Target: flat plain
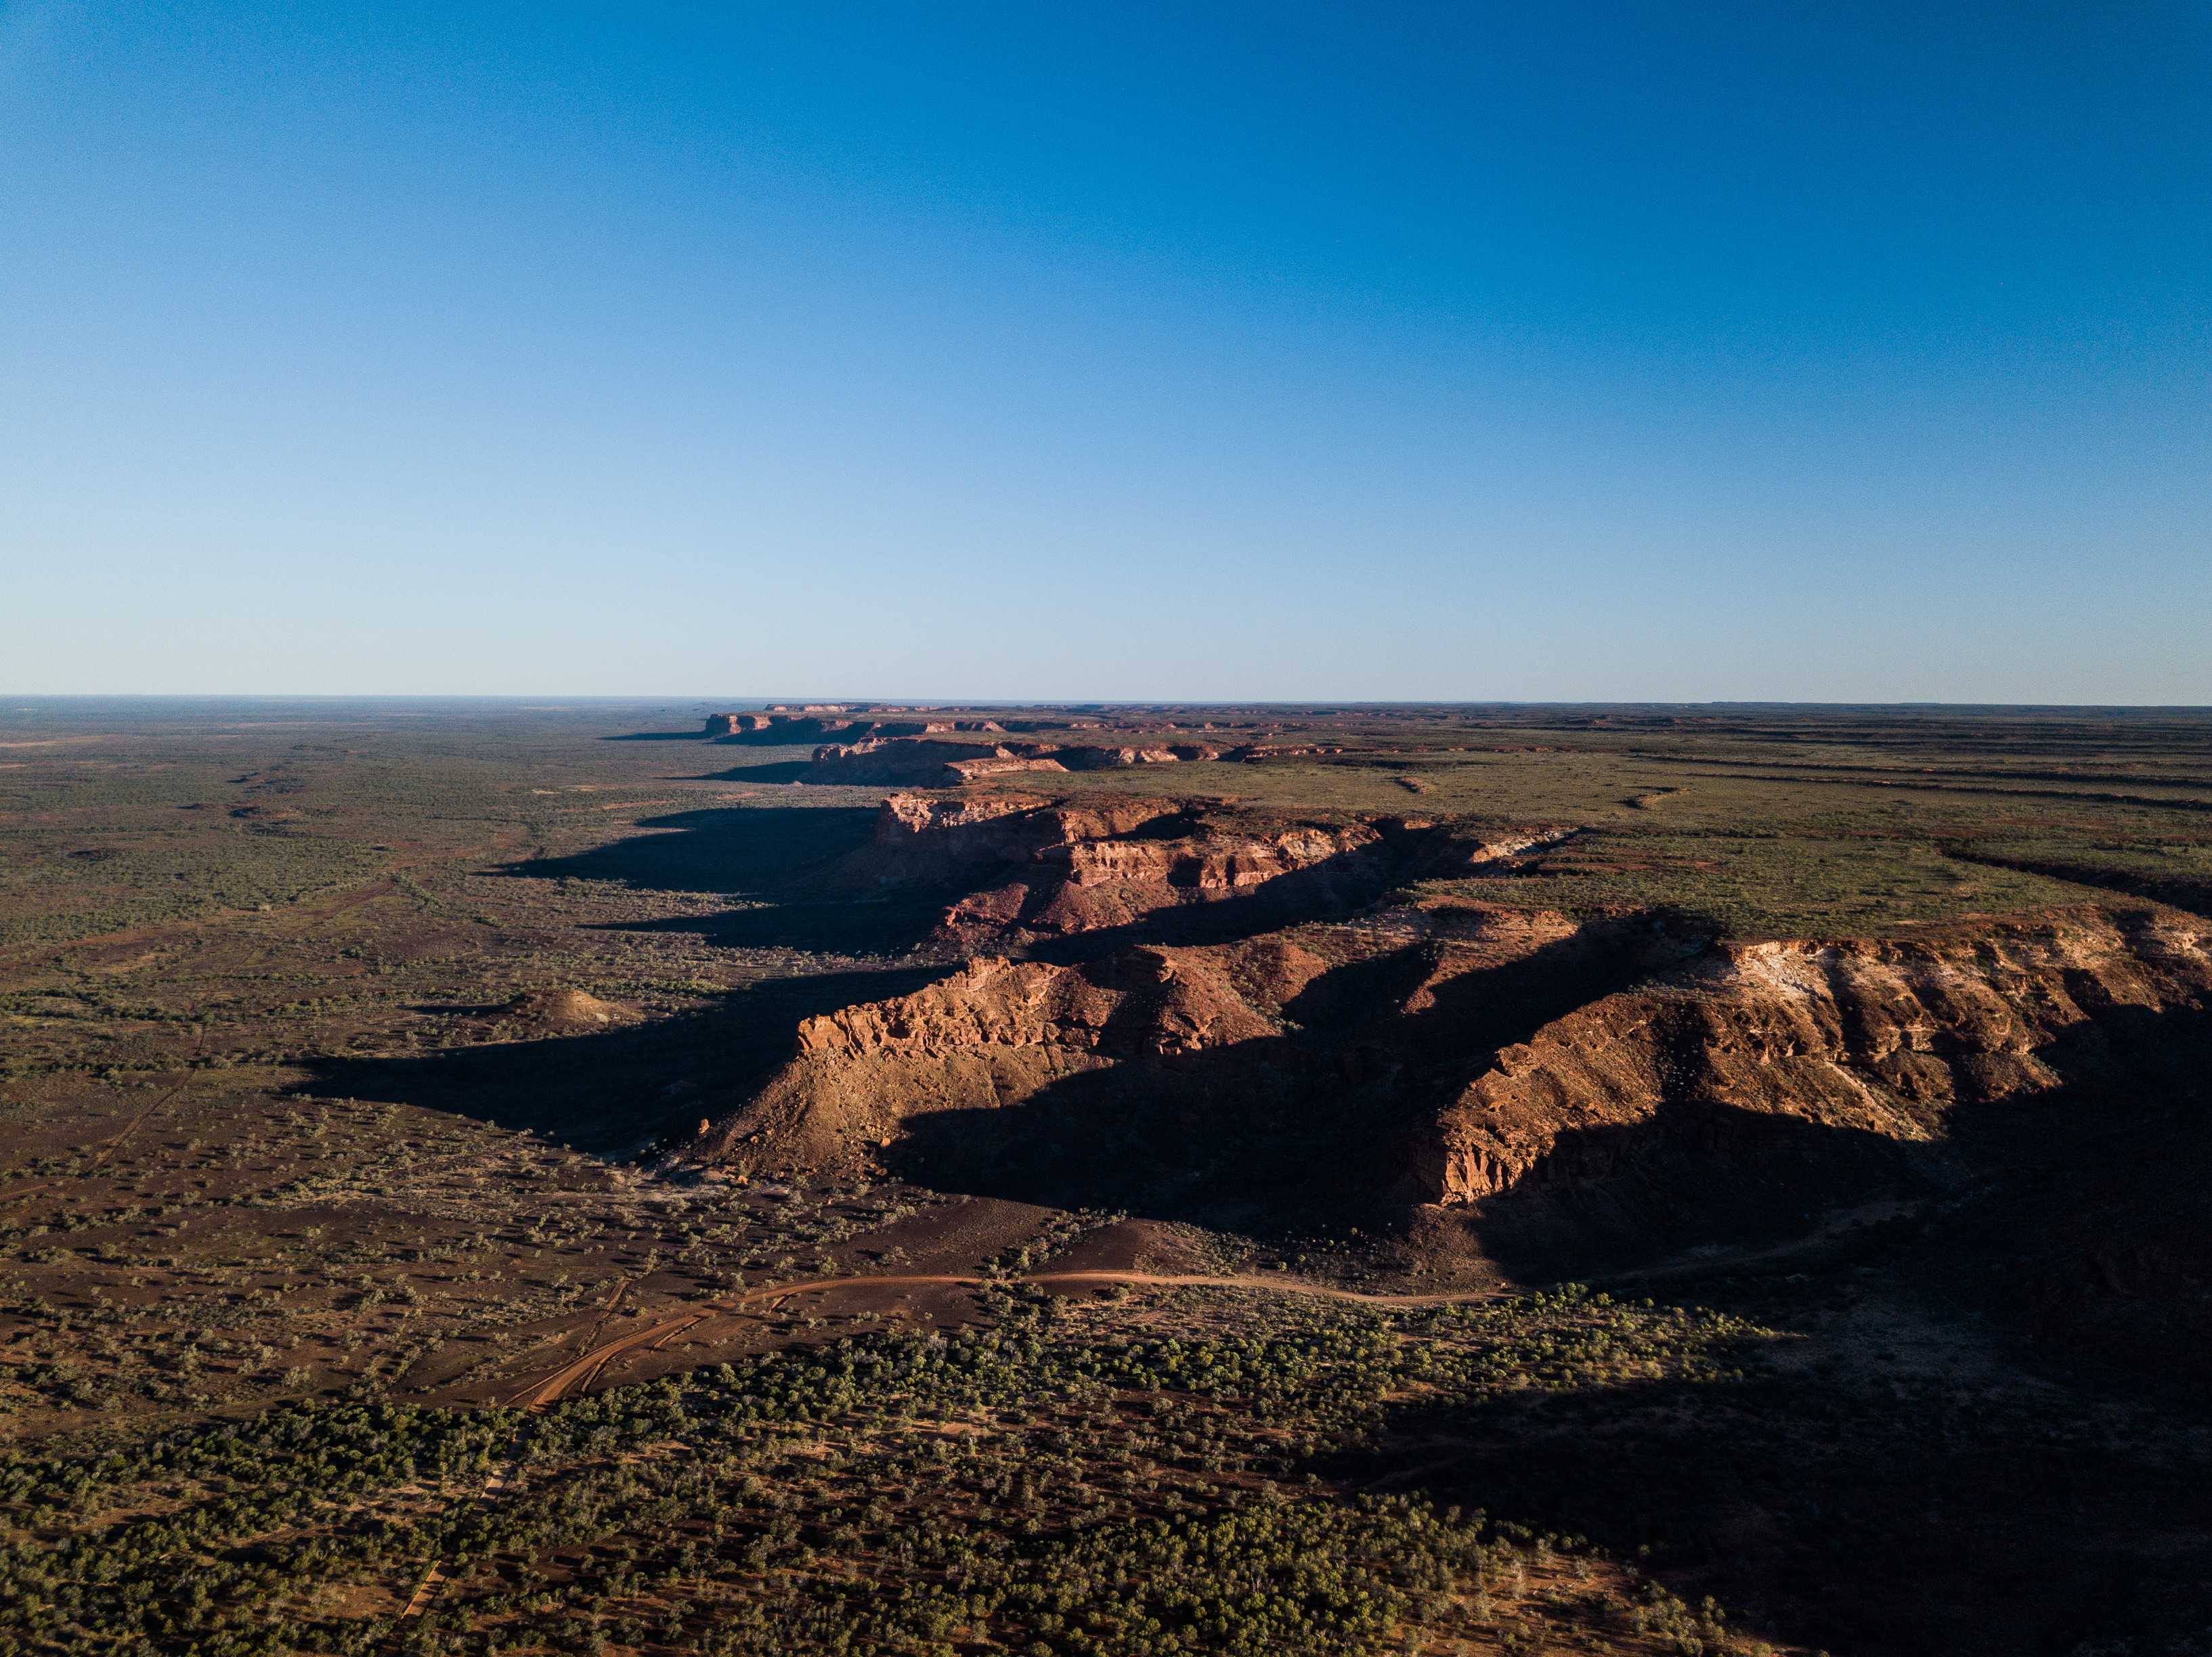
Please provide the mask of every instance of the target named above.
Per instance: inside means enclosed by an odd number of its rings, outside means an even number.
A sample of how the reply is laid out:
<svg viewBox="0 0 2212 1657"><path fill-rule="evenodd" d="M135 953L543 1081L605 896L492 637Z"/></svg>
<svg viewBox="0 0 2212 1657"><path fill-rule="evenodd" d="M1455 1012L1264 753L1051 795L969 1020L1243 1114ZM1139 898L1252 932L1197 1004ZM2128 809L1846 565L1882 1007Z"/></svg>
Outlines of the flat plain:
<svg viewBox="0 0 2212 1657"><path fill-rule="evenodd" d="M827 709L712 725L718 706L46 701L0 710L0 1653L1492 1653L2177 1654L2212 1649L2211 1104L2212 715L2124 710L1500 707Z"/></svg>

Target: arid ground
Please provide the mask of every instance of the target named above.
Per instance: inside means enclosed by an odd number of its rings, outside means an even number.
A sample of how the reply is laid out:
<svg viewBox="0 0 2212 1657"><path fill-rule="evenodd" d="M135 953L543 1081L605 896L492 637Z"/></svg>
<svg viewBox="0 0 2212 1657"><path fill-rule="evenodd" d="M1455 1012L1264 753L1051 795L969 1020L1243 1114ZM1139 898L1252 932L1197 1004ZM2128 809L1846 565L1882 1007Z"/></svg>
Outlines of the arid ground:
<svg viewBox="0 0 2212 1657"><path fill-rule="evenodd" d="M1834 1653L2148 1657L2212 1648L2212 715L2099 710L1463 707L841 708L53 701L0 709L0 1653Z"/></svg>

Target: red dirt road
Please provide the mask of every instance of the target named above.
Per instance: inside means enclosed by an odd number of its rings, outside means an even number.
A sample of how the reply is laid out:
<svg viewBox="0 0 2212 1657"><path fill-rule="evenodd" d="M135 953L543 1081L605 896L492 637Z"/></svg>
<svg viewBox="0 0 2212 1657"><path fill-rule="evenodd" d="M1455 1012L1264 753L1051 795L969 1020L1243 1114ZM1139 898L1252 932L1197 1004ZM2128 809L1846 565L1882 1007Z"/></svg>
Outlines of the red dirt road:
<svg viewBox="0 0 2212 1657"><path fill-rule="evenodd" d="M764 1286L706 1303L702 1308L630 1332L613 1340L597 1344L545 1379L528 1383L510 1401L538 1412L585 1387L611 1361L627 1351L659 1346L719 1313L744 1311L748 1306L769 1305L796 1295L854 1286L877 1288L896 1285L980 1286L990 1281L1034 1285L1126 1284L1254 1288L1370 1304L1405 1306L1469 1303L1497 1297L1490 1291L1433 1295L1383 1295L1334 1289L1298 1280L1263 1276L1168 1275L1113 1270L1036 1273L1008 1280L953 1275L863 1276Z"/></svg>

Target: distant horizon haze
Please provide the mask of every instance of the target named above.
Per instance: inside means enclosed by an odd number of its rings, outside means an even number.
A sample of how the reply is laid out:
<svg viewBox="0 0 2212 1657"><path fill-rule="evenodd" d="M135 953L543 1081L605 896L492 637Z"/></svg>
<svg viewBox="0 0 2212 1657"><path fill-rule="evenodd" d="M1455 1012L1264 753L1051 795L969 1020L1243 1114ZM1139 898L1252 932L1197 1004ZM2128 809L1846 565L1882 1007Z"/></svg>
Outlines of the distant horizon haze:
<svg viewBox="0 0 2212 1657"><path fill-rule="evenodd" d="M0 12L0 683L28 695L570 695L648 701L669 680L844 683L847 699L957 701L891 687L976 683L1003 701L2176 707L2212 705L2212 11L2201 3L1481 6L891 7L162 6L33 0Z"/></svg>
<svg viewBox="0 0 2212 1657"><path fill-rule="evenodd" d="M727 696L665 694L615 695L391 693L43 693L0 691L0 721L21 713L155 706L313 709L327 707L370 711L380 707L554 712L697 714L702 720L720 712L756 712L787 705L796 714L802 701L825 713L833 702L853 714L1006 710L1112 713L1252 712L1295 717L1334 713L1454 710L1468 713L1661 713L1699 711L1987 715L2212 715L2212 704L1799 701L1769 700L1532 700L1497 699L1362 700L1316 698L1274 701L1253 698L1029 699L935 697Z"/></svg>

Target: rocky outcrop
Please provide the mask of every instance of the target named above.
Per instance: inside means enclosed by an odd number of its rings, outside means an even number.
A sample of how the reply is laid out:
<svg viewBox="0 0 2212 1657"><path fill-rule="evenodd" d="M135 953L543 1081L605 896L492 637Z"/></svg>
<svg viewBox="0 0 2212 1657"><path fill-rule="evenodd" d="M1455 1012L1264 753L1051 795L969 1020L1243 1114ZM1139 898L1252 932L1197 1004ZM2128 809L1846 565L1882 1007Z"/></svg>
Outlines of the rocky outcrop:
<svg viewBox="0 0 2212 1657"><path fill-rule="evenodd" d="M1278 1028L1237 992L1221 957L1194 950L1139 950L1075 968L992 957L974 959L955 976L918 994L804 1021L797 1033L797 1054L766 1089L692 1154L703 1161L749 1161L859 1173L878 1164L878 1152L921 1119L1020 1106L1066 1078L1146 1059L1158 1059L1278 1036Z"/></svg>
<svg viewBox="0 0 2212 1657"><path fill-rule="evenodd" d="M571 986L529 990L517 996L501 1010L501 1017L507 1021L533 1027L556 1029L587 1029L623 1022L628 1016L623 1009Z"/></svg>
<svg viewBox="0 0 2212 1657"><path fill-rule="evenodd" d="M845 860L834 877L838 883L880 888L974 880L978 871L1039 862L1058 847L1119 837L1185 815L1187 805L1175 800L1105 797L1082 802L1059 801L1046 796L1010 794L975 798L908 792L888 795L880 804L871 846Z"/></svg>
<svg viewBox="0 0 2212 1657"><path fill-rule="evenodd" d="M1525 848L1542 836L1519 835L1489 842L1449 828L1400 819L1333 823L1285 823L1192 809L1150 817L1119 833L1100 833L1085 823L1062 841L1039 846L1009 877L951 904L930 941L938 947L966 950L1014 941L1033 942L1159 920L1167 913L1203 905L1234 905L1234 913L1187 914L1186 924L1232 926L1245 932L1351 914L1403 881L1454 871Z"/></svg>
<svg viewBox="0 0 2212 1657"><path fill-rule="evenodd" d="M1343 822L1284 822L1204 802L1090 795L1060 801L1030 794L975 799L899 792L883 802L872 845L844 860L834 878L845 887L954 883L977 887L951 905L924 944L933 950L969 951L1126 926L1192 906L1239 901L1244 932L1349 913L1376 898L1392 883L1423 872L1446 873L1525 847L1561 830L1524 830L1487 841L1436 825L1392 819Z"/></svg>
<svg viewBox="0 0 2212 1657"><path fill-rule="evenodd" d="M2125 917L2082 913L1998 925L1940 939L1724 944L1695 964L1580 1010L1504 1053L1405 1148L1424 1200L1465 1205L1525 1184L1604 1178L1614 1170L1613 1128L1646 1121L1671 1103L1795 1117L1907 1141L1933 1136L1954 1105L2001 1102L2047 1090L2096 1064L2100 1015L2121 1008L2200 1007L2212 989L2212 966L2197 936L2142 911Z"/></svg>
<svg viewBox="0 0 2212 1657"><path fill-rule="evenodd" d="M1384 832L1370 824L1302 825L1269 833L1236 833L1233 826L1200 821L1184 836L1079 837L1038 848L1012 878L969 895L949 907L929 942L939 948L969 949L1001 940L1061 937L1131 925L1166 910L1239 898L1269 899L1285 910L1278 923L1292 920L1291 908L1310 913L1346 913L1379 893L1392 870ZM1295 876L1305 877L1291 889L1281 883Z"/></svg>

